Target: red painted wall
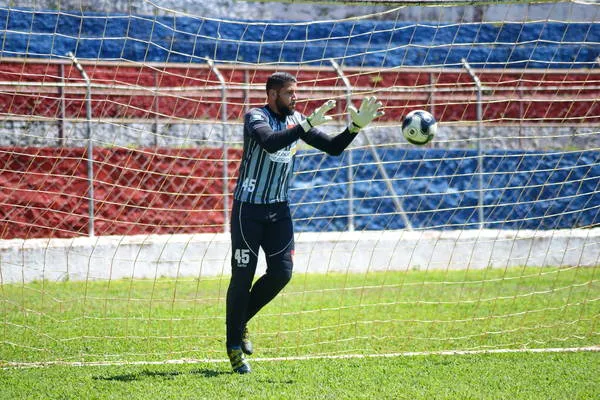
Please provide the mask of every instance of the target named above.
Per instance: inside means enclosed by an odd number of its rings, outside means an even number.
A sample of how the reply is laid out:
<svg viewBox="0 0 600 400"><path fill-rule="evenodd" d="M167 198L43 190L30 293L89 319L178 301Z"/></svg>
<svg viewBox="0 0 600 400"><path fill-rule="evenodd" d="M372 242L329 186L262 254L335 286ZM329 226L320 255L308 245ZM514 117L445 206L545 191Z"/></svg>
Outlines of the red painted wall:
<svg viewBox="0 0 600 400"><path fill-rule="evenodd" d="M224 214L222 153L216 149L162 149L132 150L103 148L94 151L95 231L97 235L159 233L217 232L223 230ZM85 148L7 148L0 151L0 238L72 237L88 234L88 187ZM153 121L157 112L161 118L221 119L221 94L217 78L207 66L189 65L133 66L129 64L88 64L84 67L94 83L109 85L93 92L93 118L139 118ZM481 82L491 90L484 97L484 118L491 123L517 122L600 123L600 71L479 70ZM476 120L476 107L472 81L466 72L455 70L401 70L369 71L347 69L351 85L370 91L375 91L386 107L385 121L399 121L410 109L435 107L435 116L442 122ZM72 66L43 61L28 62L15 60L0 62L0 82L19 82L24 86L5 85L0 92L0 118L8 120L18 117L45 117L53 120L59 118L64 100L64 118L85 118L84 88L66 89L62 100L58 87L26 86L28 82L57 82L82 83L80 75ZM240 120L247 107L262 104L264 100L263 84L273 70L220 66L221 71L229 85L227 119ZM343 82L329 69L292 69L302 87L312 91L300 93L306 98L321 99L304 102L299 109L307 113L333 92L328 87L343 88ZM231 192L240 154L237 149L229 152L228 183ZM115 84L145 87L136 93L116 88ZM341 89L337 113L344 119L345 106ZM423 89L432 85L441 90L432 96ZM248 92L242 89L244 84L257 84L257 89ZM395 91L388 88L415 88L410 91ZM170 92L167 88L185 88L185 91Z"/></svg>
<svg viewBox="0 0 600 400"><path fill-rule="evenodd" d="M94 83L109 85L104 89L93 89L93 117L98 118L130 118L153 119L155 115L188 119L221 119L221 95L218 78L204 65L176 66L133 66L126 64L89 64L84 67ZM525 119L529 122L566 123L600 123L600 70L502 70L478 70L482 84L490 89L484 96L484 119L492 123L517 122ZM438 121L476 121L475 94L472 81L466 71L452 70L387 70L381 71L348 69L346 72L352 85L361 90L375 91L386 107L386 113L382 121L400 121L407 112L415 108L434 108ZM264 82L272 70L262 69L244 69L239 66L221 66L220 69L229 87L228 93L227 119L240 120L247 107L262 104L264 100ZM60 115L61 103L58 88L18 87L10 86L0 92L0 115L39 116L57 119ZM71 83L82 83L80 75L72 66L46 62L3 61L0 65L0 81L21 82L61 82L62 78ZM321 100L303 102L299 110L305 112L313 109L325 98L333 93L331 87L338 87L340 117L345 119L344 86L334 71L327 69L291 69L299 81L300 87L313 91L300 93L305 99L316 98ZM65 118L85 118L84 89L67 89L64 96ZM115 85L145 87L136 93L115 88ZM259 85L249 93L243 90L243 84ZM440 90L431 96L425 89L433 85ZM394 91L389 88L415 88L409 91ZM185 88L185 91L169 91L168 88Z"/></svg>
<svg viewBox="0 0 600 400"><path fill-rule="evenodd" d="M95 235L214 232L223 231L224 213L222 150L216 149L161 149L135 150L102 148L94 151ZM81 148L29 148L0 148L0 162L3 167L0 171L0 238L76 237L88 234L88 190L86 150ZM230 150L228 154L228 173L230 194L233 189L240 154L238 150Z"/></svg>

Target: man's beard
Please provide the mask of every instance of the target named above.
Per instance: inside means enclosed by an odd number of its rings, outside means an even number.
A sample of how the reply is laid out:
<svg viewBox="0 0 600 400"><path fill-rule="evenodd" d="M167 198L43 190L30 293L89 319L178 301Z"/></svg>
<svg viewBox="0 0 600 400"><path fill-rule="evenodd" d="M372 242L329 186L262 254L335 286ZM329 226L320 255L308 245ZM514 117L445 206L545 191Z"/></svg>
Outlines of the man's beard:
<svg viewBox="0 0 600 400"><path fill-rule="evenodd" d="M279 96L276 100L276 105L279 112L286 116L290 116L294 114L295 110L294 109L295 103L291 103L290 106L285 105L280 99Z"/></svg>

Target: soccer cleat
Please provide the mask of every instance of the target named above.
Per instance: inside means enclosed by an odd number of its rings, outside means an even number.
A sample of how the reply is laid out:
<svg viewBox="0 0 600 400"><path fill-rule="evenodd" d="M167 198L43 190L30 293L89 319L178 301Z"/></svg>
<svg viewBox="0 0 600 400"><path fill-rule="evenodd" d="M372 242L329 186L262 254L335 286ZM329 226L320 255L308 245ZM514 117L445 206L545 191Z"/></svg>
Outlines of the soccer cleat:
<svg viewBox="0 0 600 400"><path fill-rule="evenodd" d="M237 373L242 374L250 373L251 369L249 364L246 360L243 352L240 347L233 347L227 349L227 351L233 371Z"/></svg>
<svg viewBox="0 0 600 400"><path fill-rule="evenodd" d="M252 343L250 340L248 331L247 327L245 327L243 332L241 344L241 348L244 354L251 355L253 352L253 348Z"/></svg>

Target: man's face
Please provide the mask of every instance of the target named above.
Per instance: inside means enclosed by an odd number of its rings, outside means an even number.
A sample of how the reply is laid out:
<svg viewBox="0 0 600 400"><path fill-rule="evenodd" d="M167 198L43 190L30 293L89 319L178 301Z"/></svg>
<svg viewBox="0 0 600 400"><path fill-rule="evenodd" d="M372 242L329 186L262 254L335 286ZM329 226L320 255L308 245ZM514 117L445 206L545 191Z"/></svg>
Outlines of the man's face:
<svg viewBox="0 0 600 400"><path fill-rule="evenodd" d="M296 94L297 86L295 82L288 82L280 89L276 93L275 104L277 108L276 112L277 111L283 115L293 115L295 110L296 100Z"/></svg>

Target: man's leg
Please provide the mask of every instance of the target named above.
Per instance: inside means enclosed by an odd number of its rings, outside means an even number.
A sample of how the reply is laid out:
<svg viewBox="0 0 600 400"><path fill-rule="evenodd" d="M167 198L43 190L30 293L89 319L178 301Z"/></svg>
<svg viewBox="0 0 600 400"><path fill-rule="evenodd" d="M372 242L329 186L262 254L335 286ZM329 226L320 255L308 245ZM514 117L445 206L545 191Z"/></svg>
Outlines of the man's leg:
<svg viewBox="0 0 600 400"><path fill-rule="evenodd" d="M246 322L251 288L257 264L259 246L262 235L263 226L257 218L252 215L256 210L255 206L235 202L232 209L231 230L232 251L231 264L231 278L227 293L226 306L226 318L227 334L226 343L227 347L240 346L242 337Z"/></svg>
<svg viewBox="0 0 600 400"><path fill-rule="evenodd" d="M293 225L289 208L287 204L281 203L277 205L270 205L270 223L265 227L262 246L266 255L267 267L266 273L256 281L252 287L249 300L246 317L248 321L261 309L267 304L283 289L290 280L292 275L293 263L294 240Z"/></svg>

